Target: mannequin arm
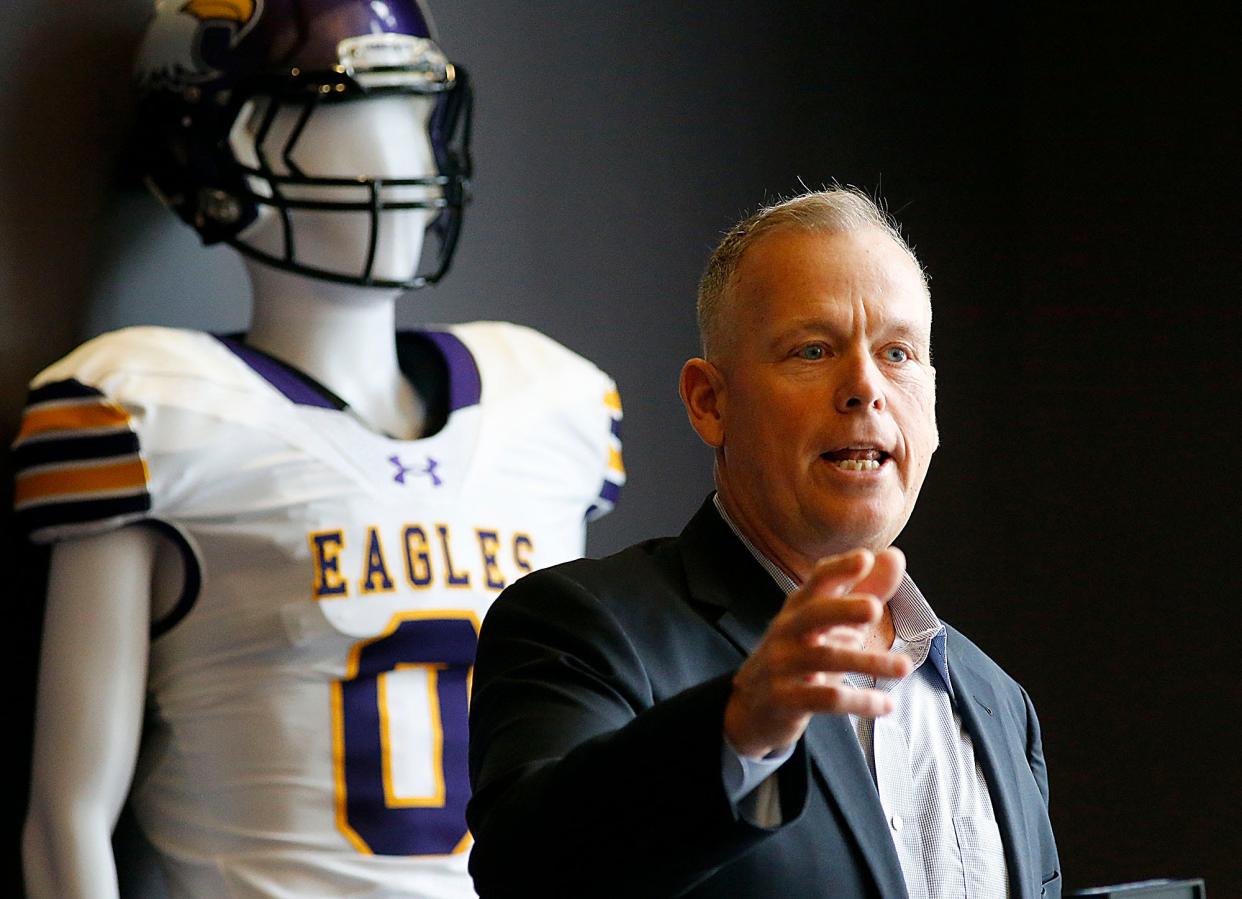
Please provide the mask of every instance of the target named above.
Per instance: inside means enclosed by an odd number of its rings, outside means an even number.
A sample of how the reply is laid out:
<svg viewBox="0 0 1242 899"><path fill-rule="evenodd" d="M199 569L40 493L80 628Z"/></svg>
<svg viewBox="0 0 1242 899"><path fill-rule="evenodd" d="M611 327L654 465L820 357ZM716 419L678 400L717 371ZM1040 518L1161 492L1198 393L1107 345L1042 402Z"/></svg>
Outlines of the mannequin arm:
<svg viewBox="0 0 1242 899"><path fill-rule="evenodd" d="M56 545L52 553L38 683L30 805L23 836L23 859L28 892L31 897L116 897L118 888L110 838L131 783L141 734L145 697L152 581L162 536L145 528L132 527Z"/></svg>

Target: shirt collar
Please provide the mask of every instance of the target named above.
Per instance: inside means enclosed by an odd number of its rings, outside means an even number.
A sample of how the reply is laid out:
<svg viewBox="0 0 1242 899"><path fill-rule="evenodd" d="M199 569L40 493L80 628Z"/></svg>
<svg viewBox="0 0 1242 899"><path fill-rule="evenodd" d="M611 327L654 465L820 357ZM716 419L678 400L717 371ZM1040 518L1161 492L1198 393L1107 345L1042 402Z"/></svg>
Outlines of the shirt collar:
<svg viewBox="0 0 1242 899"><path fill-rule="evenodd" d="M951 696L953 692L948 670L946 630L917 586L908 574L903 574L902 580L889 604L897 637L907 645L907 651L916 658L916 666L929 658ZM723 520L759 565L770 575L786 596L798 588L799 584L778 565L762 553L733 522L716 492L713 496L713 504Z"/></svg>

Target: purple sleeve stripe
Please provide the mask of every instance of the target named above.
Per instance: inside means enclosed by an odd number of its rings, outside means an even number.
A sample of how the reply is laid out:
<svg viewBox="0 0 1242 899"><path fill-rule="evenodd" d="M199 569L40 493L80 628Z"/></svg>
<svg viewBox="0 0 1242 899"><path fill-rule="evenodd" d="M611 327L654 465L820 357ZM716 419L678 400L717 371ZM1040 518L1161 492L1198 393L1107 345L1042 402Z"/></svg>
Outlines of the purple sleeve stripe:
<svg viewBox="0 0 1242 899"><path fill-rule="evenodd" d="M15 514L15 520L24 533L30 534L49 527L61 527L71 525L82 525L122 516L141 517L152 507L149 494L145 491L126 496L47 503L21 510Z"/></svg>
<svg viewBox="0 0 1242 899"><path fill-rule="evenodd" d="M476 363L470 351L460 339L449 332L429 331L422 333L435 344L443 357L449 372L449 412L478 404L481 397L481 377Z"/></svg>
<svg viewBox="0 0 1242 899"><path fill-rule="evenodd" d="M308 377L266 354L248 346L234 338L216 335L218 340L285 397L296 404L331 409L342 409L344 404L326 390L312 383Z"/></svg>
<svg viewBox="0 0 1242 899"><path fill-rule="evenodd" d="M621 486L611 481L605 481L599 494L600 498L610 503L614 504L618 501L621 489Z"/></svg>
<svg viewBox="0 0 1242 899"><path fill-rule="evenodd" d="M100 460L131 455L140 451L139 439L135 432L129 430L100 436L92 434L70 435L61 438L22 443L11 451L12 467L18 472L35 466L66 462Z"/></svg>
<svg viewBox="0 0 1242 899"><path fill-rule="evenodd" d="M104 396L100 391L74 380L65 380L48 384L30 391L27 402L28 405L55 400L76 399Z"/></svg>

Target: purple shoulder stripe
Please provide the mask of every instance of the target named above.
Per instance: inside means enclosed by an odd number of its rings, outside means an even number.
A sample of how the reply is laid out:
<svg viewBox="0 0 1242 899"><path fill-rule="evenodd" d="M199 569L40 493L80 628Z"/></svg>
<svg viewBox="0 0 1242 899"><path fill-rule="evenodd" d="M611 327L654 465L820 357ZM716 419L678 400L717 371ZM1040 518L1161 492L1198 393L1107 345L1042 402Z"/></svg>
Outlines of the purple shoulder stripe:
<svg viewBox="0 0 1242 899"><path fill-rule="evenodd" d="M260 351L246 345L235 338L219 335L213 336L288 399L297 404L330 409L341 409L340 401L328 395L326 391L313 385L306 376L301 375L289 366Z"/></svg>
<svg viewBox="0 0 1242 899"><path fill-rule="evenodd" d="M442 355L448 368L449 378L449 411L453 412L466 407L479 404L481 396L481 377L476 363L470 351L460 339L449 332L437 331L425 331L425 336L433 342Z"/></svg>

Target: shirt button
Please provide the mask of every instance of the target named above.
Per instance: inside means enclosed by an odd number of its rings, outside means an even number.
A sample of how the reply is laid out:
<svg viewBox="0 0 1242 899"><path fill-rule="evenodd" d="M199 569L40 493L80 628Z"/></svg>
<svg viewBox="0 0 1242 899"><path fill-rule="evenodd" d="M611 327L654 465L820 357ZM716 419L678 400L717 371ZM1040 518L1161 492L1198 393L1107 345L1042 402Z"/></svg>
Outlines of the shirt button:
<svg viewBox="0 0 1242 899"><path fill-rule="evenodd" d="M890 819L890 823L894 831L899 832L901 831L904 825L904 821L900 815L893 815Z"/></svg>

